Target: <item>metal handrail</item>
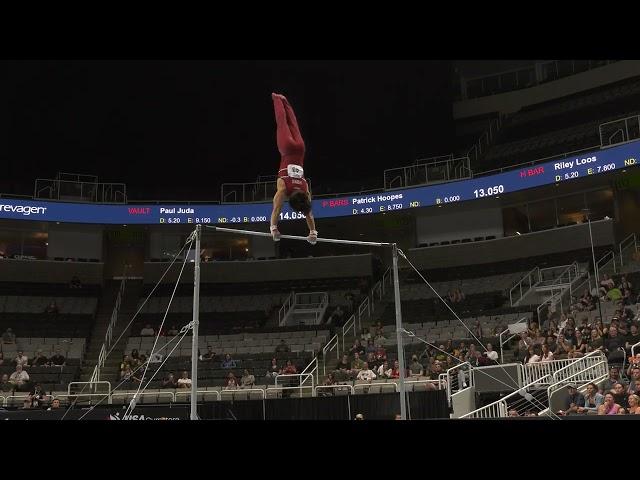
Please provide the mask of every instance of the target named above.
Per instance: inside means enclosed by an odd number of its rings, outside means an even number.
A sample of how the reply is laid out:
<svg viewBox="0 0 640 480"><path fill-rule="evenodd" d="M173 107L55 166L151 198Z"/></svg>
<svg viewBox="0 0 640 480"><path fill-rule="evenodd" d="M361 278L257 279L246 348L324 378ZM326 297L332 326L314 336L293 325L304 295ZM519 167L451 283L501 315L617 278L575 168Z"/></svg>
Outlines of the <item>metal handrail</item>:
<svg viewBox="0 0 640 480"><path fill-rule="evenodd" d="M587 354L581 357L570 363L566 366L554 372L552 376L554 380L558 380L559 374L574 368L578 363L589 363L584 361L588 359L593 359L599 357L604 357L606 360L606 357L602 351L598 350L594 350L594 351Z"/></svg>
<svg viewBox="0 0 640 480"><path fill-rule="evenodd" d="M235 397L235 394L243 393L258 392L262 393L262 400L266 399L266 393L265 389L257 388L238 388L234 389L223 389L219 391L220 395L218 400L221 400L223 395L230 393Z"/></svg>
<svg viewBox="0 0 640 480"><path fill-rule="evenodd" d="M635 343L637 344L632 345L631 350L631 356L634 357L635 357L635 348L640 346L640 342Z"/></svg>
<svg viewBox="0 0 640 480"><path fill-rule="evenodd" d="M295 293L293 290L280 308L278 314L279 326L283 326L286 319L288 313L295 303Z"/></svg>
<svg viewBox="0 0 640 480"><path fill-rule="evenodd" d="M349 390L351 395L355 395L355 391L353 386L348 384L338 384L334 385L317 385L314 389L313 396L317 398L317 390L320 389L334 389L338 388L347 389Z"/></svg>
<svg viewBox="0 0 640 480"><path fill-rule="evenodd" d="M547 375L539 379L530 383L492 403L467 413L458 418L501 418L507 416L507 400L521 394L521 392L526 392L528 388L532 387L551 376ZM489 414L494 412L498 415L484 415L485 412Z"/></svg>
<svg viewBox="0 0 640 480"><path fill-rule="evenodd" d="M386 385L394 385L394 390L396 393L399 392L399 387L397 382L373 382L369 383L362 383L354 384L353 387L354 395L357 388L367 388L376 385L376 386L381 385L379 386Z"/></svg>
<svg viewBox="0 0 640 480"><path fill-rule="evenodd" d="M533 286L536 282L531 281L532 276L539 279L540 273L540 269L536 266L526 274L509 290L510 301L511 307L516 306L513 304L520 301ZM513 297L513 293L515 289L519 289L520 296L514 303ZM528 283L528 290L523 295L522 288L523 284L526 280Z"/></svg>
<svg viewBox="0 0 640 480"><path fill-rule="evenodd" d="M517 336L518 336L518 334L514 334L510 336L510 337L503 341L502 339L503 335L504 334L510 331L510 328L508 328L504 330L499 334L500 352L500 363L504 363L503 350L503 346ZM528 317L525 316L513 324L526 323L527 323Z"/></svg>
<svg viewBox="0 0 640 480"><path fill-rule="evenodd" d="M355 319L356 321L355 312L345 323L342 328L342 350L343 352L347 351L345 341L345 339L347 332L353 328L353 333L354 337L356 336Z"/></svg>
<svg viewBox="0 0 640 480"><path fill-rule="evenodd" d="M323 375L326 375L326 366L327 354L335 348L336 348L336 358L339 359L339 344L338 335L336 334L331 338L323 348L322 352L323 354Z"/></svg>
<svg viewBox="0 0 640 480"><path fill-rule="evenodd" d="M623 252L632 246L637 253L639 249L638 241L635 232L626 237L620 242L619 247L619 255L621 268L624 265L623 260ZM627 246L622 246L626 243L629 243ZM631 244L628 240L632 240Z"/></svg>
<svg viewBox="0 0 640 480"><path fill-rule="evenodd" d="M275 376L275 388L292 389L290 388L300 389L300 393L302 396L302 389L310 387L303 385L310 377L311 381L311 385L312 393L315 385L313 374L309 373L300 373L298 374L279 374ZM284 377L289 377L287 378L298 377L299 379L299 385L291 387L278 386L278 380Z"/></svg>
<svg viewBox="0 0 640 480"><path fill-rule="evenodd" d="M204 398L208 395L215 395L218 401L222 400L221 399L221 392L218 390L197 390L196 395L202 394ZM178 396L189 396L190 399L191 392L188 388L183 390L177 390L174 392L174 402L178 402Z"/></svg>
<svg viewBox="0 0 640 480"><path fill-rule="evenodd" d="M608 251L596 262L596 266L595 271L598 272L598 278L596 278L596 285L599 285L600 280L599 276L602 269L606 268L606 266L613 262L614 273L617 273L617 269L615 259L615 253L612 251Z"/></svg>
<svg viewBox="0 0 640 480"><path fill-rule="evenodd" d="M368 296L367 296L360 305L358 309L358 330L362 332L362 322L363 312L366 312L367 316L367 318L370 318L370 300Z"/></svg>
<svg viewBox="0 0 640 480"><path fill-rule="evenodd" d="M0 404L4 407L10 406L9 403L10 403L10 399L22 399L23 402L25 398L29 398L30 395L26 392L23 392L26 394L22 395L11 395L4 397L5 396L0 396L1 399L2 397L2 404ZM48 401L52 401L56 397L52 395L48 394L44 394L43 396L45 397L49 397Z"/></svg>
<svg viewBox="0 0 640 480"><path fill-rule="evenodd" d="M82 381L73 381L68 384L67 390L67 394L70 395L75 395L71 391L72 386L77 385L82 385L92 387L90 386L106 385L107 387L107 392L111 392L111 383L108 381L90 381L86 382ZM95 387L94 390L95 392Z"/></svg>

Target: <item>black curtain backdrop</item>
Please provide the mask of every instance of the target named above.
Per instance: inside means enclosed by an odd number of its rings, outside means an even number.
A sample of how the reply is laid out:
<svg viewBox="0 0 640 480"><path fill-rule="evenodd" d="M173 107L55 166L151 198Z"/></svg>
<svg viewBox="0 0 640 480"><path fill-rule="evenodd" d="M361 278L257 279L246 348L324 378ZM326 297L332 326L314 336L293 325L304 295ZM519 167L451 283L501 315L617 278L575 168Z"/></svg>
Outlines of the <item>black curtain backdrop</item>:
<svg viewBox="0 0 640 480"><path fill-rule="evenodd" d="M396 414L400 413L399 395L395 393L328 397L297 398L260 400L213 402L199 406L199 414L202 419L229 420L348 420L353 418L361 412L366 420L393 420ZM446 398L446 391L414 392L408 394L408 414L411 419L449 418L449 411Z"/></svg>

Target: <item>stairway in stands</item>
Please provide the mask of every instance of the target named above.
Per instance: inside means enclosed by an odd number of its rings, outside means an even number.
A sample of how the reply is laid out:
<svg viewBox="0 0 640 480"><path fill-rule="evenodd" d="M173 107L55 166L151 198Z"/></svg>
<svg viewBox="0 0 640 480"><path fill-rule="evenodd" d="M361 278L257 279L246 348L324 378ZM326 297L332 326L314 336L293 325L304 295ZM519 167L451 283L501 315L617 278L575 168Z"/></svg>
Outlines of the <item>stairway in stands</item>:
<svg viewBox="0 0 640 480"><path fill-rule="evenodd" d="M89 381L97 363L99 355L111 317L120 285L120 281L111 280L106 282L103 292L98 304L95 323L81 370L80 381ZM113 342L119 337L135 313L138 305L143 286L141 280L127 280L117 322L113 332ZM113 386L113 382L118 379L119 367L130 332L126 330L118 343L111 346L112 350L101 372L100 380L111 381Z"/></svg>

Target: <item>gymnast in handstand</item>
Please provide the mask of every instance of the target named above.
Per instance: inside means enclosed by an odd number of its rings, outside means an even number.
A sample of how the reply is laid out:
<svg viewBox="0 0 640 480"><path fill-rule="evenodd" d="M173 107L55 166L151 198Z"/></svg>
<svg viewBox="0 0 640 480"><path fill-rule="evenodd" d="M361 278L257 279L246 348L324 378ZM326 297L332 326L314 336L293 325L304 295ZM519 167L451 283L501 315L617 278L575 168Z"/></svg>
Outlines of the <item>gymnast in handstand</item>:
<svg viewBox="0 0 640 480"><path fill-rule="evenodd" d="M315 228L315 223L311 208L311 195L304 174L303 166L305 151L305 144L300 132L296 118L292 108L287 100L283 95L272 93L277 127L277 144L281 157L280 165L277 177L277 191L274 196L270 230L274 241L279 241L281 235L277 226L283 202L288 198L291 207L294 211L304 213L309 230L308 243L316 244L318 233Z"/></svg>

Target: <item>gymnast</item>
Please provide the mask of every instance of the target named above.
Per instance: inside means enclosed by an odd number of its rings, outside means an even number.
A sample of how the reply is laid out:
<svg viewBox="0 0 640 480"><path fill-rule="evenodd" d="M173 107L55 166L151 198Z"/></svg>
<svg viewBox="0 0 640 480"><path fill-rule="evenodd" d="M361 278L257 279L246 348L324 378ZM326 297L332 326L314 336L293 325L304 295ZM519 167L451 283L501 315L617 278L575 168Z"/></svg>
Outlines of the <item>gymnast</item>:
<svg viewBox="0 0 640 480"><path fill-rule="evenodd" d="M311 208L311 195L304 174L303 166L305 151L305 144L300 132L295 114L287 99L283 95L272 93L277 127L276 132L277 145L281 156L280 166L277 177L277 190L274 196L270 230L274 241L279 241L281 236L277 226L283 203L288 198L291 208L295 211L304 214L309 230L307 241L312 244L316 244L318 233L315 228L315 223Z"/></svg>

